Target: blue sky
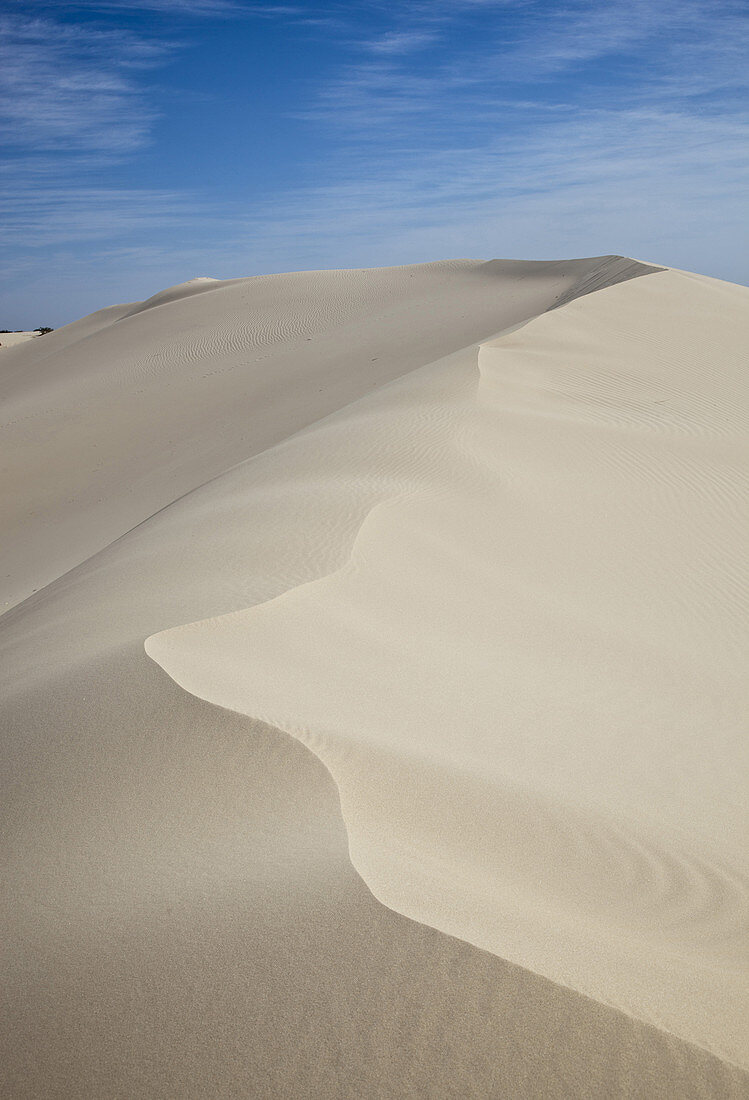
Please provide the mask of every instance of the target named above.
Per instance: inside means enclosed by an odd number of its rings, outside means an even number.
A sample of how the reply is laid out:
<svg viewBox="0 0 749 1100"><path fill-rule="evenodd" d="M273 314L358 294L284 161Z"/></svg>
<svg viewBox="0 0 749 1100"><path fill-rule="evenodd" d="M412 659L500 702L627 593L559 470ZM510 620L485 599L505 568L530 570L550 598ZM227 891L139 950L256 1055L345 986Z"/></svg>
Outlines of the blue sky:
<svg viewBox="0 0 749 1100"><path fill-rule="evenodd" d="M0 20L1 329L60 324L107 304L145 297L165 286L205 273L221 278L298 269L384 265L457 257L552 258L617 252L749 283L749 241L747 232L749 4L744 0L311 0L305 3L270 0L6 0Z"/></svg>

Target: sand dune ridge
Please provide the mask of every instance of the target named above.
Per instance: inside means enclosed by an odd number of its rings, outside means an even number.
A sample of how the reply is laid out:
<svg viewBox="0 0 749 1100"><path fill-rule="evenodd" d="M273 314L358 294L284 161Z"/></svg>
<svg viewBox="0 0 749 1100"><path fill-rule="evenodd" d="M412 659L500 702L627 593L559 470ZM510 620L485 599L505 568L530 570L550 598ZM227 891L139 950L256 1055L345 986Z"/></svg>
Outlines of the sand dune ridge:
<svg viewBox="0 0 749 1100"><path fill-rule="evenodd" d="M144 302L114 307L3 354L5 601L19 600L0 617L4 945L1 1087L13 1096L276 1096L629 1097L711 1100L746 1096L745 1048L738 1030L747 977L742 955L746 913L743 735L744 563L741 557L742 289L609 256L549 263L459 261L369 272L302 273L251 280L180 284Z"/></svg>
<svg viewBox="0 0 749 1100"><path fill-rule="evenodd" d="M744 700L740 655L746 642L737 616L726 615L744 568L738 551L741 516L721 486L741 483L740 449L745 421L739 412L727 415L742 366L738 349L723 359L720 382L706 371L714 333L681 313L670 341L677 301L696 316L736 310L722 287L666 272L599 291L525 325L480 348L480 381L470 401L450 407L455 431L429 454L431 484L372 509L359 530L348 566L261 606L149 638L146 651L191 692L290 731L321 756L338 782L355 864L378 898L401 911L648 1020L739 1063L746 1060L740 1006L746 1002L747 879L741 868L745 822L742 780L718 774L710 788L700 760L708 730L718 755L743 753L734 731ZM671 406L688 394L695 430L674 432Z"/></svg>

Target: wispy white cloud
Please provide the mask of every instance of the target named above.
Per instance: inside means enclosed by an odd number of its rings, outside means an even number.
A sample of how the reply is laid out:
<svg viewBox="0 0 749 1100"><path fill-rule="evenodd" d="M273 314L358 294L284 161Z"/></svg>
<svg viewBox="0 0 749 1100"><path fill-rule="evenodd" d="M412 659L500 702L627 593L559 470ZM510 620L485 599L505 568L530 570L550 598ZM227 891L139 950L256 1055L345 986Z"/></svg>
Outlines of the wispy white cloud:
<svg viewBox="0 0 749 1100"><path fill-rule="evenodd" d="M466 240L486 243L499 226L505 227L493 240L499 248L519 216L526 226L539 217L548 242L584 235L595 225L610 247L623 247L626 242L609 239L614 235L630 238L634 228L661 220L664 235L702 233L706 224L733 219L742 207L742 184L749 172L749 122L643 109L615 112L594 109L527 134L523 143L506 143L498 136L485 146L422 151L375 169L364 152L350 161L347 176L334 183L288 195L282 205L268 206L254 223L254 232L270 239L292 238L309 242L325 238L387 241L389 246L406 231L427 241L451 227ZM612 229L600 231L607 222Z"/></svg>
<svg viewBox="0 0 749 1100"><path fill-rule="evenodd" d="M54 35L48 17L17 22L14 33L24 47L14 62L0 33L0 79L16 104L4 120L5 132L25 154L4 171L11 196L0 210L8 255L22 242L28 251L5 270L34 270L29 254L43 251L48 271L95 272L96 293L132 298L205 270L221 277L307 267L383 264L459 255L551 256L621 251L734 279L749 279L743 203L749 172L749 125L745 110L749 21L745 4L728 0L621 0L567 0L559 5L537 0L407 0L396 6L381 0L325 0L302 5L242 0L80 0L79 6L102 11L126 6L163 14L171 33L176 14L243 14L294 26L301 40L334 37L338 61L305 86L307 137L324 136L326 156L305 151L303 185L276 186L273 195L215 200L213 194L91 185L82 170L133 155L147 144L157 115L148 95L149 74L178 48L179 34L164 41L86 21Z"/></svg>
<svg viewBox="0 0 749 1100"><path fill-rule="evenodd" d="M403 31L390 31L365 43L366 49L375 54L384 55L398 55L407 54L430 45L436 41L438 37L436 31L418 30L405 30Z"/></svg>
<svg viewBox="0 0 749 1100"><path fill-rule="evenodd" d="M120 29L104 29L93 26L61 24L48 18L28 18L11 14L0 18L0 139L17 147L26 147L36 151L54 149L67 152L92 151L120 154L143 146L156 116L136 75L163 62L173 47L168 41L154 41Z"/></svg>
<svg viewBox="0 0 749 1100"><path fill-rule="evenodd" d="M182 227L188 222L199 217L203 211L203 204L177 191L150 189L134 189L69 186L59 187L51 181L29 193L12 193L0 198L0 238L5 248L19 242L27 248L43 248L78 242L112 241L122 237L157 232L168 233L171 227Z"/></svg>
<svg viewBox="0 0 749 1100"><path fill-rule="evenodd" d="M649 88L665 79L671 71L679 71L687 75L684 63L688 57L696 67L695 77L719 63L724 73L729 69L746 83L748 70L740 64L740 52L749 42L749 23L746 6L731 0L712 0L709 5L699 0L617 0L602 4L589 0L572 0L569 4L536 13L525 35L508 50L499 50L498 59L507 62L506 77L525 81L536 76L553 75L583 68L591 62L617 60L623 65L612 73L618 80L634 80L637 69Z"/></svg>
<svg viewBox="0 0 749 1100"><path fill-rule="evenodd" d="M587 107L593 98L604 107L616 102L622 108L745 88L749 82L749 11L731 0L714 0L708 8L701 0L608 0L571 0L563 5L524 3L522 17L508 30L505 21L486 22L479 37L455 30L464 14L499 7L495 0L458 0L445 7L437 0L427 9L419 3L404 6L398 18L398 29L360 43L372 56L350 61L319 93L304 115L379 141L384 129L390 141L409 126L414 134L417 116L428 139L431 125L459 136L480 124L506 125L520 85L534 86L536 103L553 106ZM422 40L444 47L431 52L429 65L414 66L407 46L412 41L416 48ZM404 49L381 47L390 40Z"/></svg>
<svg viewBox="0 0 749 1100"><path fill-rule="evenodd" d="M176 17L235 15L247 11L249 6L247 0L64 0L68 12L87 11L104 13L111 12L147 11ZM49 1L39 0L37 6L42 9L46 9L49 14L53 14L57 6ZM19 0L16 0L16 6L21 6ZM15 0L9 0L12 5Z"/></svg>
<svg viewBox="0 0 749 1100"><path fill-rule="evenodd" d="M749 123L646 109L615 112L594 109L536 129L521 144L496 137L487 145L414 152L377 166L364 150L352 153L335 181L296 189L259 205L249 215L238 202L212 210L207 202L174 194L134 192L57 194L51 189L25 212L10 212L31 243L63 249L76 239L92 241L98 265L136 261L142 278L150 269L176 281L204 269L222 277L304 267L353 266L414 261L451 255L543 257L619 251L679 266L701 266L688 258L696 247L704 258L703 269L738 279L747 242L741 240L742 186L749 172Z"/></svg>

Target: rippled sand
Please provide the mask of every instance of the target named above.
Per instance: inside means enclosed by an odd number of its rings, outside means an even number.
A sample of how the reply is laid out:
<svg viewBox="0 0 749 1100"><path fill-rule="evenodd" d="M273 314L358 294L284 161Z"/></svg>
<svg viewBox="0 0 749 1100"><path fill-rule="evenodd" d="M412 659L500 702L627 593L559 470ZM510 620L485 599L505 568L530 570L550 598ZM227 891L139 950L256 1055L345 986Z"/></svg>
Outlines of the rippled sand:
<svg viewBox="0 0 749 1100"><path fill-rule="evenodd" d="M741 1013L747 985L741 717L741 348L749 291L693 276L609 258L560 264L471 263L188 285L49 334L60 343L45 362L12 351L17 452L7 449L27 480L16 487L8 601L22 600L0 619L9 865L6 1071L14 1095L174 1096L743 1096L747 1089ZM48 483L23 466L23 445L47 462ZM102 500L74 490L99 476ZM87 430L65 429L71 407Z"/></svg>

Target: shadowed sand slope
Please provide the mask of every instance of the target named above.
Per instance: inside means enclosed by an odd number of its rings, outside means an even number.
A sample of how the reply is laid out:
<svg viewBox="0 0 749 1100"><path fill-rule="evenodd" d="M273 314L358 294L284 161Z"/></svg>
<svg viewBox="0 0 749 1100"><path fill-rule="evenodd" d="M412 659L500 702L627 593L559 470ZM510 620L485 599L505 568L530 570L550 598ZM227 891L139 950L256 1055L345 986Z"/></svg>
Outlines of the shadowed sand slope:
<svg viewBox="0 0 749 1100"><path fill-rule="evenodd" d="M105 310L4 354L0 363L0 424L3 470L0 506L3 517L3 567L0 577L0 611L14 605L198 484L400 375L553 306L562 297L588 292L592 280L623 280L653 269L618 256L546 263L461 260L386 269L300 273L224 281L200 278L160 293L144 302Z"/></svg>
<svg viewBox="0 0 749 1100"><path fill-rule="evenodd" d="M594 819L575 785L566 801L516 775L514 785L446 760L439 741L412 767L416 729L398 745L373 740L368 719L345 751L371 773L358 789L342 784L350 835L343 826L337 789L321 762L284 733L181 691L144 653L143 639L179 624L259 605L345 568L379 510L445 493L444 455L457 449L471 503L478 480L494 482L491 420L465 437L463 415L478 416L475 343L433 362L452 347L448 332L441 352L414 342L413 365L422 367L289 438L284 403L243 402L241 385L233 390L253 458L224 472L196 456L185 494L0 617L0 826L3 854L0 1093L15 1097L165 1098L509 1098L740 1098L749 1094L748 1076L725 1059L379 904L350 864L349 843L358 859L375 848L366 825L395 805L398 814L382 828L382 877L399 876L406 846L434 856L432 883L459 854L466 809L482 814L492 799L503 815L486 837L488 890L501 872L511 897L553 858L577 870L568 890L574 901L591 880L570 848L592 836L597 894L590 908L608 930L623 909L614 884L606 895L601 844L608 836L617 868L634 832L626 812L620 834L605 813ZM34 360L3 352L3 380L51 410L68 377L78 387L77 370L94 372L112 397L97 406L109 429L96 439L106 459L110 530L100 529L96 501L72 501L74 540L45 542L35 504L18 521L34 584L94 549L152 506L116 424L119 318L133 312L128 324L184 308L171 339L206 317L205 352L179 370L209 373L214 357L213 306L236 287L203 280L157 295L147 303L104 311L30 344ZM551 265L496 263L505 280L482 315L482 337L554 306L569 284L607 270L611 281L634 271L627 261L602 259ZM149 379L139 406L123 404L131 441L168 498L174 468L163 462L157 412L165 426L181 422L164 386ZM60 465L49 474L51 499L91 475L85 432L77 449L39 430L36 440ZM438 847L425 802L428 791L444 801L448 765L456 833ZM231 437L233 408L228 398L220 413L209 402L192 424L197 439ZM364 337L348 383L342 363L332 412L368 386ZM387 338L395 349L411 338L420 310L393 306ZM676 912L693 901L678 863L671 884ZM362 656L358 640L334 674L345 684ZM403 783L419 779L412 821L402 816ZM160 350L164 321L136 349L141 359ZM726 761L702 740L706 771L724 774ZM280 326L293 276L275 278ZM383 790L386 753L404 782ZM544 914L550 912L549 877L537 883ZM515 812L530 826L528 846L519 844ZM468 859L465 890L476 890L476 859ZM477 264L475 293L493 297ZM244 312L227 310L224 325L241 327ZM495 840L502 821L513 827L503 849ZM278 443L263 451L262 432L277 432ZM458 729L455 759L465 757L465 734ZM327 731L316 750L331 765ZM346 339L369 324L367 308ZM139 505L126 517L120 512L131 495ZM713 903L706 904L706 927L716 924ZM398 722L403 692L394 693L393 713ZM308 652L320 637L308 624ZM653 847L651 826L637 832Z"/></svg>
<svg viewBox="0 0 749 1100"><path fill-rule="evenodd" d="M366 514L347 564L337 572L247 611L179 628L148 639L147 650L179 683L200 697L287 729L323 758L338 784L355 865L378 899L407 914L675 1033L729 1059L746 1065L748 890L746 860L745 736L746 581L742 500L747 427L742 395L748 291L683 273L661 272L580 299L480 347L478 381L470 393L449 391L451 367L409 378L408 450L389 496ZM350 421L351 447L368 447L370 478L378 467L378 445ZM356 492L359 475L354 466L345 492Z"/></svg>

